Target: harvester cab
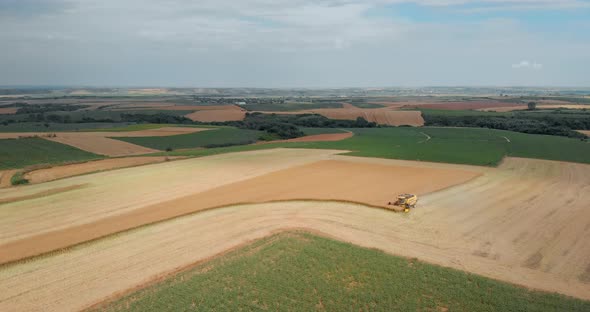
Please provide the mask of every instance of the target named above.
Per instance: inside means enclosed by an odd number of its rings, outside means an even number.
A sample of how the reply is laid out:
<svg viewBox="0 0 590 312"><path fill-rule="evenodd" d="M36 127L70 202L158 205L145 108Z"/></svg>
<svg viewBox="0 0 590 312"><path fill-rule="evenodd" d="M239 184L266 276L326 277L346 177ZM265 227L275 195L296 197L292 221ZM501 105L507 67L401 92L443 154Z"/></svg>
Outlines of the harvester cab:
<svg viewBox="0 0 590 312"><path fill-rule="evenodd" d="M416 195L412 194L401 194L397 196L397 200L394 202L389 202L389 205L393 205L402 207L404 208L404 212L409 212L410 208L414 208L416 204L418 199Z"/></svg>

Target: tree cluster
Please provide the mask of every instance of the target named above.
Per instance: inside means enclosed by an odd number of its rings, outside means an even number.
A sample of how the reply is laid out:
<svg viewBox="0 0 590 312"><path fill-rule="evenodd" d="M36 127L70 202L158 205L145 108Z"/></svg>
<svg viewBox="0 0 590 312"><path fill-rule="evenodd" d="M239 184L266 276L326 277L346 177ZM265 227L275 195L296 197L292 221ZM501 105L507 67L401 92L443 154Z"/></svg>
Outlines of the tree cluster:
<svg viewBox="0 0 590 312"><path fill-rule="evenodd" d="M423 114L426 126L457 127L474 127L504 130L533 134L555 135L578 138L584 138L586 136L572 129L585 129L590 125L590 121L587 117L586 120L571 118L563 118L547 116L539 117L527 117L523 115L490 117L488 116L465 116L435 115Z"/></svg>

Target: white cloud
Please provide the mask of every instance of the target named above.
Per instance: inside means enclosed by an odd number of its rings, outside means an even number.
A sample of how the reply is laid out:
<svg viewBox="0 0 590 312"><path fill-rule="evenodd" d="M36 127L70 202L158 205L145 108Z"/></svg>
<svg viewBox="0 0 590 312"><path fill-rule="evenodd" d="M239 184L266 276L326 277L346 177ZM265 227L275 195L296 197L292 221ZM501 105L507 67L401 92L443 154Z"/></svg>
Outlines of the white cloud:
<svg viewBox="0 0 590 312"><path fill-rule="evenodd" d="M39 0L11 0L7 2L21 3L18 14L11 10L4 10L0 0L0 41L8 47L0 52L0 84L31 83L128 84L224 86L324 86L461 84L570 84L589 84L588 77L579 64L590 64L590 37L577 26L572 32L559 27L549 32L542 28L526 27L525 21L509 18L489 18L448 22L405 19L398 16L373 15L382 5L412 2L424 7L434 7L441 14L453 14L467 7L499 8L503 10L525 6L539 8L574 7L589 2L578 0L244 0L42 0L46 3L62 3L53 8L33 7ZM542 64L527 60L511 65L523 75L506 75L507 65L524 56L538 60L551 60L544 69Z"/></svg>
<svg viewBox="0 0 590 312"><path fill-rule="evenodd" d="M518 63L512 64L512 68L516 69L520 69L521 68L539 70L543 68L543 64L542 64L535 62L531 62L527 60L524 60Z"/></svg>

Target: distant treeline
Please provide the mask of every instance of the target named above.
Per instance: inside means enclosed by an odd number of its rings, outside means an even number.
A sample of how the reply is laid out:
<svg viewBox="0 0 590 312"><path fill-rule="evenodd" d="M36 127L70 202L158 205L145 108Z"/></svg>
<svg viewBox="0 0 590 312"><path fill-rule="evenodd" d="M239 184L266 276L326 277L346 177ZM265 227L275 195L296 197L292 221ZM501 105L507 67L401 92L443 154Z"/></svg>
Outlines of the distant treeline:
<svg viewBox="0 0 590 312"><path fill-rule="evenodd" d="M502 116L471 116L449 115L429 114L423 111L423 116L426 126L457 127L474 127L504 130L533 134L556 135L577 138L584 138L586 136L574 130L590 130L590 115L585 114L568 116L559 114L541 114L525 113Z"/></svg>
<svg viewBox="0 0 590 312"><path fill-rule="evenodd" d="M312 114L290 115L269 114L257 113L246 113L244 120L237 121L215 122L195 122L183 116L176 116L159 113L160 114L122 114L121 119L126 122L149 123L172 124L206 124L224 126L232 126L237 128L264 131L269 134L263 138L270 140L273 139L289 139L304 136L304 134L299 127L319 128L368 128L377 127L376 123L368 121L361 117L354 120L334 120L320 115ZM87 122L114 122L111 120L99 120L87 118L82 121Z"/></svg>
<svg viewBox="0 0 590 312"><path fill-rule="evenodd" d="M65 111L74 111L88 107L85 105L63 104L24 104L19 105L18 103L14 105L21 108L17 110L16 114L43 114L48 112Z"/></svg>

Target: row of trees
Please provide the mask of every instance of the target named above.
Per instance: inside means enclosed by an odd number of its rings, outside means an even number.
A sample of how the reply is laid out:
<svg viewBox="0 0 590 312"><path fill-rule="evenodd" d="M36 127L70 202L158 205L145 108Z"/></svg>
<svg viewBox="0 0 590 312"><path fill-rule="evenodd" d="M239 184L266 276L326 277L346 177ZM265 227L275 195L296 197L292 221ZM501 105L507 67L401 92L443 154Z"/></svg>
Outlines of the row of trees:
<svg viewBox="0 0 590 312"><path fill-rule="evenodd" d="M499 116L495 117L483 116L463 116L435 115L423 114L425 125L430 126L455 127L474 127L504 130L533 134L557 135L578 138L584 138L586 136L572 129L590 129L590 118L582 119L562 118L546 116L540 117Z"/></svg>

